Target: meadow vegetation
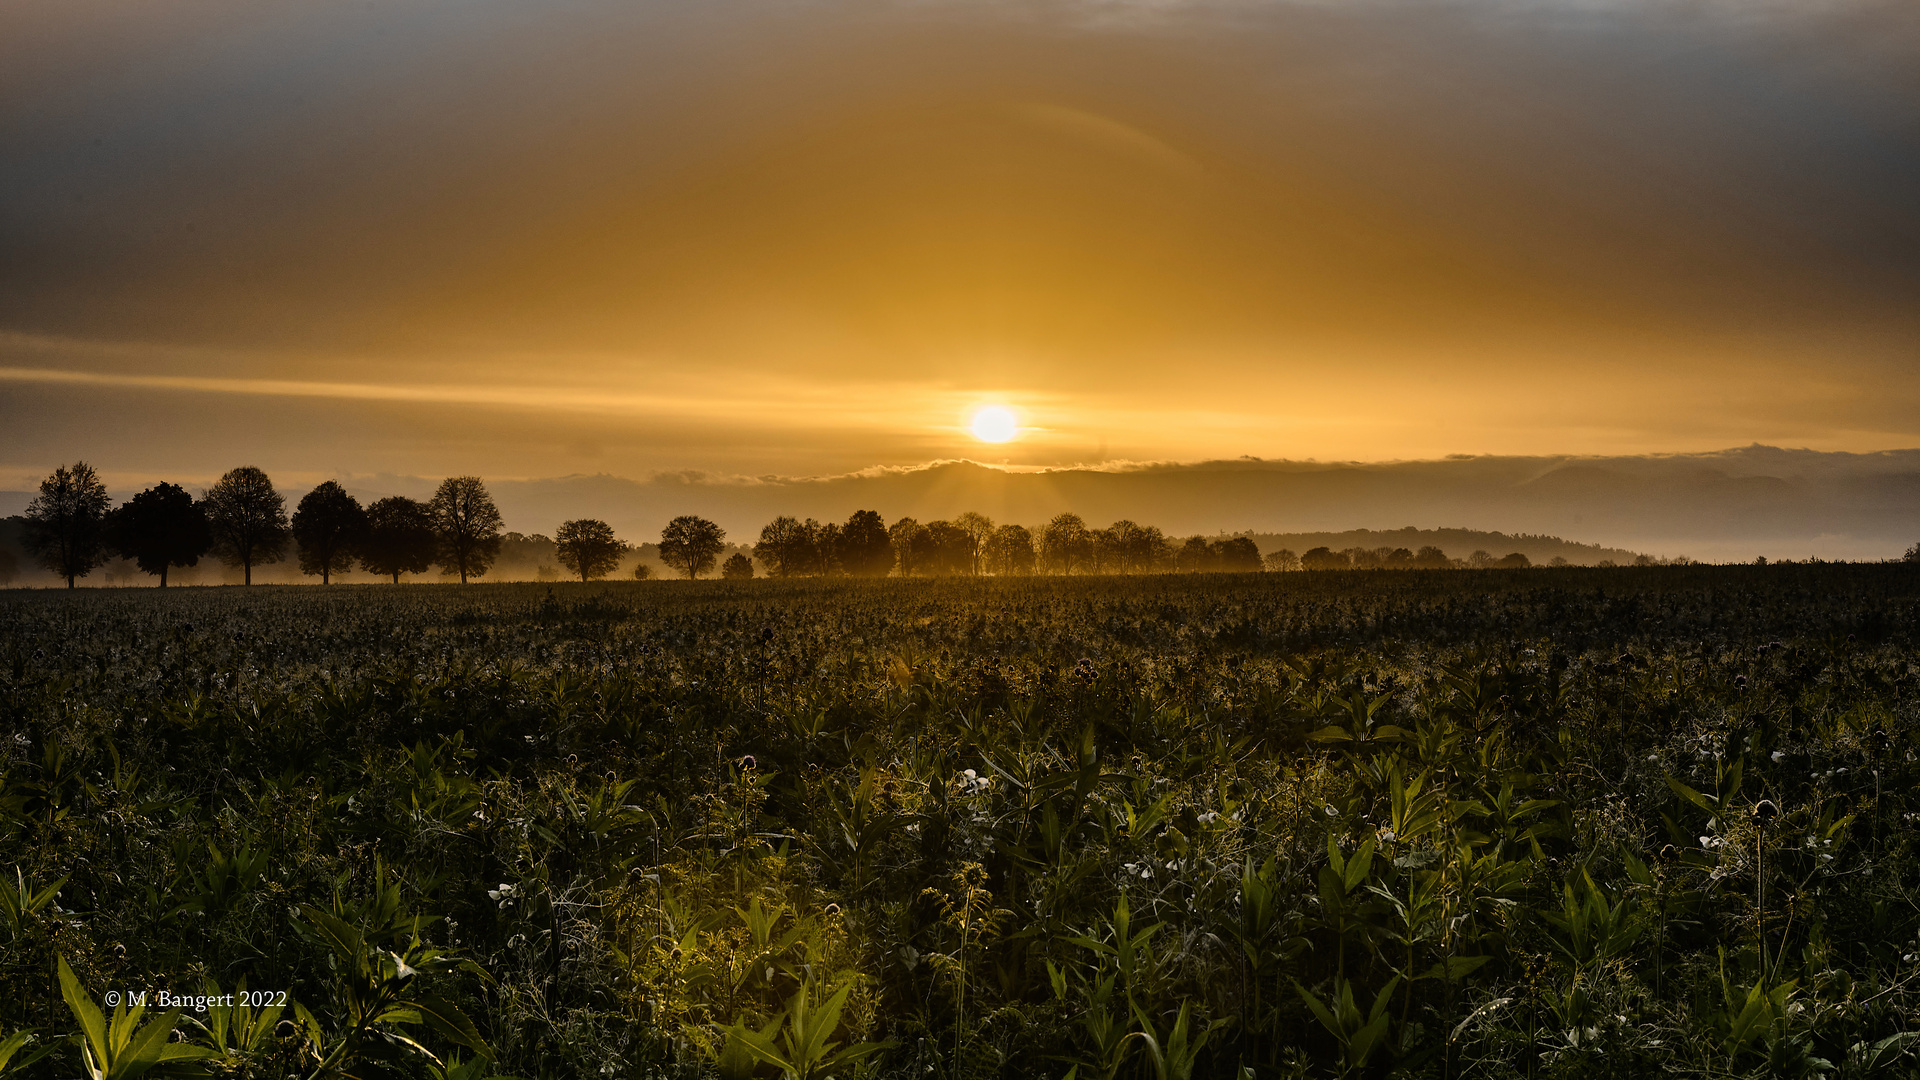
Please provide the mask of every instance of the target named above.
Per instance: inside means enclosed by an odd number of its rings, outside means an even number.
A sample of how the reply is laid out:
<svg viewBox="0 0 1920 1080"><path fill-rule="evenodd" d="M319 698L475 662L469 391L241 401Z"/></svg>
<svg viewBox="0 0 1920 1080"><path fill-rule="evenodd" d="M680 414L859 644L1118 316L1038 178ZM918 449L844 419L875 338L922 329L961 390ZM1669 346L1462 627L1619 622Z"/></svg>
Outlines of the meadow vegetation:
<svg viewBox="0 0 1920 1080"><path fill-rule="evenodd" d="M12 591L0 604L0 1076L271 1077L1151 1077L1907 1076L1920 1049L1920 866L1912 820L1920 810L1920 565L1643 568L454 586ZM289 996L198 1010L101 1008L107 991L223 995L244 988Z"/></svg>

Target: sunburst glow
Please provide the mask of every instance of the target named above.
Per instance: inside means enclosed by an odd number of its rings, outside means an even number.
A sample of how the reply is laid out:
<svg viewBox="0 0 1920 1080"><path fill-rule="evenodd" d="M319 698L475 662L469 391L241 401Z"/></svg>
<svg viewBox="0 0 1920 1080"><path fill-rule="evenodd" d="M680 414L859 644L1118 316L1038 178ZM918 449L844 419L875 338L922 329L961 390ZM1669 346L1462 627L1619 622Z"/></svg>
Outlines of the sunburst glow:
<svg viewBox="0 0 1920 1080"><path fill-rule="evenodd" d="M975 411L970 428L974 436L983 442L1002 443L1012 440L1019 432L1018 419L1011 410L1001 406L988 406Z"/></svg>

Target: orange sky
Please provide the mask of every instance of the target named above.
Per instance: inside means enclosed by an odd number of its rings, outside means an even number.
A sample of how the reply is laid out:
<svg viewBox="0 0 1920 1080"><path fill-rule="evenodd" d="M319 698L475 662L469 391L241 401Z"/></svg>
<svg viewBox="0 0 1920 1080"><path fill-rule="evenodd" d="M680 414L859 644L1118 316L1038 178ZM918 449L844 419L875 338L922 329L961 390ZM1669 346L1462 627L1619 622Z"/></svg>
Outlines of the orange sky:
<svg viewBox="0 0 1920 1080"><path fill-rule="evenodd" d="M21 0L0 13L0 487L25 487L57 463L85 457L113 477L208 477L244 460L295 478L354 473L515 476L684 469L809 476L958 456L1017 464L1258 456L1376 460L1468 453L1639 453L1770 443L1862 451L1920 445L1920 16L1913 3L1405 2L989 3L404 2L359 5ZM1015 442L987 447L965 430L974 408L1011 405L1026 427Z"/></svg>

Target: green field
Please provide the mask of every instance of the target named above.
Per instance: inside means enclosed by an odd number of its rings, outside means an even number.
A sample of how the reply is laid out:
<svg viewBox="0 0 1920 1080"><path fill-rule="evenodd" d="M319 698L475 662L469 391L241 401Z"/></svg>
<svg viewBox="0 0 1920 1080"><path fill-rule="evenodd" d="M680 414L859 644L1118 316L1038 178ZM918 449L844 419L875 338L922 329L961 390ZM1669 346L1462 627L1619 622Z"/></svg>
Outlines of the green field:
<svg viewBox="0 0 1920 1080"><path fill-rule="evenodd" d="M0 1039L28 1030L0 1075L297 1077L986 1076L1909 1076L1920 1062L1920 648L1920 567L1830 565L1071 578L0 592ZM108 991L224 995L243 984L289 1005L100 1017L92 1041L81 1031Z"/></svg>

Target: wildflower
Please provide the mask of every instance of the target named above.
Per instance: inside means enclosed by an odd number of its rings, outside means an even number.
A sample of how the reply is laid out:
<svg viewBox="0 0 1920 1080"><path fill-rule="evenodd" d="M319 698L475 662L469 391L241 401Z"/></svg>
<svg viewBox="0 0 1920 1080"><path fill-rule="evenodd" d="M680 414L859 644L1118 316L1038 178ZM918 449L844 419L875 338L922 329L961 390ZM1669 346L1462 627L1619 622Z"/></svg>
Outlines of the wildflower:
<svg viewBox="0 0 1920 1080"><path fill-rule="evenodd" d="M1784 760L1786 755L1783 751L1775 750L1770 756L1772 761L1777 764Z"/></svg>
<svg viewBox="0 0 1920 1080"><path fill-rule="evenodd" d="M757 762L753 755L749 754L744 756L740 759L739 768L743 771L753 771L757 769Z"/></svg>

